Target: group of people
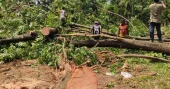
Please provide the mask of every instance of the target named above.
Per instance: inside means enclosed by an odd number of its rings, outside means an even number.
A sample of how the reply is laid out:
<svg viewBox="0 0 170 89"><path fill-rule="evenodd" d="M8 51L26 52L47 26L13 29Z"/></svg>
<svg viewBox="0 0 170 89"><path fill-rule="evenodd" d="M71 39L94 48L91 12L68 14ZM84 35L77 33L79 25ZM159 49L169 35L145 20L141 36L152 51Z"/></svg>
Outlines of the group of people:
<svg viewBox="0 0 170 89"><path fill-rule="evenodd" d="M127 21L126 23L125 19L121 19L123 20L121 21L117 35L120 37L125 37L129 35L128 26ZM91 29L91 33L94 34L100 34L102 32L102 28L98 21L95 21L94 24Z"/></svg>
<svg viewBox="0 0 170 89"><path fill-rule="evenodd" d="M162 42L161 26L161 17L162 9L163 11L166 7L166 6L163 1L158 0L154 0L154 3L149 6L150 10L150 34L151 42L155 41L154 40L154 28L156 27L158 37L158 41L161 42ZM129 34L127 21L126 23L125 19L123 19L120 24L119 29L117 35L120 37L127 37ZM91 33L94 34L101 34L102 32L102 27L97 20L96 22L95 20L94 24L91 29ZM66 22L65 19L66 11L65 13L65 8L63 7L61 11L60 9L60 19L62 23L63 26Z"/></svg>

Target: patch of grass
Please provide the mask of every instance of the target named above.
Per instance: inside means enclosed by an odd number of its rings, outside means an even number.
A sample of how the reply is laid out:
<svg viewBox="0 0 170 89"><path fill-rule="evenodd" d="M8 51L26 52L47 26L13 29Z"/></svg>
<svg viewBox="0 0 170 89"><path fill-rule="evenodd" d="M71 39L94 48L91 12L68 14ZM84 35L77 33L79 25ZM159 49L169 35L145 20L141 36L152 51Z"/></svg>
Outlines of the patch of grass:
<svg viewBox="0 0 170 89"><path fill-rule="evenodd" d="M131 64L144 64L142 63L146 64L150 63L150 60L142 58L127 58L128 62Z"/></svg>
<svg viewBox="0 0 170 89"><path fill-rule="evenodd" d="M137 76L127 80L122 80L127 82L124 82L124 84L130 87L131 84L134 84L132 85L138 87L138 89L170 89L170 75L169 73L170 69L170 65L167 63L158 63L156 62L152 63L148 60L146 59L134 58L130 58L128 62L130 66L134 67L135 65L140 64L141 64L143 68L147 68L144 70L140 72L143 74L140 76ZM149 75L146 74L152 72L156 72L157 74L153 76ZM143 75L144 75L146 76L141 76ZM133 69L132 72L134 71Z"/></svg>
<svg viewBox="0 0 170 89"><path fill-rule="evenodd" d="M110 72L113 73L117 73L116 66L115 65L111 65L110 68Z"/></svg>
<svg viewBox="0 0 170 89"><path fill-rule="evenodd" d="M105 86L109 88L114 88L114 86L115 86L113 82L112 81L110 82Z"/></svg>

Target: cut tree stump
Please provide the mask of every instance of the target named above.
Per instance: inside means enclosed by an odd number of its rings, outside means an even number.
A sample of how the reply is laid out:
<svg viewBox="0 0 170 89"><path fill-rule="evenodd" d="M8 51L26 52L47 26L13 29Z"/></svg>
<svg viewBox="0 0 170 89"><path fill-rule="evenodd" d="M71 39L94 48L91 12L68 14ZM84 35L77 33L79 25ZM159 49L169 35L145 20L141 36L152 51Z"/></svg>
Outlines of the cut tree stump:
<svg viewBox="0 0 170 89"><path fill-rule="evenodd" d="M73 74L72 75L71 79L69 80L67 84L67 88L65 89L97 89L97 78L95 74L92 70L93 69L91 69L88 67L82 66L84 67L81 67L75 70Z"/></svg>
<svg viewBox="0 0 170 89"><path fill-rule="evenodd" d="M57 34L59 30L55 28L50 28L46 27L42 29L42 34L45 36L54 35L52 34Z"/></svg>

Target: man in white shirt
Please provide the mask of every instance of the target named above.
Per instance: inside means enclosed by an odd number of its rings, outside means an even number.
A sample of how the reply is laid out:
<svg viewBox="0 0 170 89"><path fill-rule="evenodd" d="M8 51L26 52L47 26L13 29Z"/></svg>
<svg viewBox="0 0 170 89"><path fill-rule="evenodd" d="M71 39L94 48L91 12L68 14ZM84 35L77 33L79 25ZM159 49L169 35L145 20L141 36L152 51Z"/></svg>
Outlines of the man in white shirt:
<svg viewBox="0 0 170 89"><path fill-rule="evenodd" d="M60 13L60 21L62 22L61 25L61 26L65 26L66 24L66 14L65 7L62 7L62 8L59 13ZM58 12L58 11L57 10L57 12Z"/></svg>
<svg viewBox="0 0 170 89"><path fill-rule="evenodd" d="M101 34L102 30L102 28L98 21L95 21L94 24L91 29L91 33L94 34ZM93 37L97 40L100 38L98 37Z"/></svg>

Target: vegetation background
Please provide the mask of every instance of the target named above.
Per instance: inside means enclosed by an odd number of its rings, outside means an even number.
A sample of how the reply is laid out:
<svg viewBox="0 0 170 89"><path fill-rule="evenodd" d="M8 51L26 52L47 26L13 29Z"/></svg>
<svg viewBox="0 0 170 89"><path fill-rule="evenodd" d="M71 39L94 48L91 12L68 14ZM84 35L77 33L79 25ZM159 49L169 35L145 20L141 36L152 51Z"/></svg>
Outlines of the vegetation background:
<svg viewBox="0 0 170 89"><path fill-rule="evenodd" d="M62 53L62 42L56 44L56 39L52 40L49 42L45 42L42 34L41 36L41 29L44 27L53 27L55 28L60 27L59 13L57 13L62 7L66 7L67 17L67 27L62 27L61 33L65 33L65 30L70 30L68 24L73 23L83 24L84 25L91 26L95 20L98 20L104 29L107 29L107 32L116 34L118 30L118 27L122 18L115 14L118 14L128 19L129 23L130 36L149 36L149 5L154 2L151 0L93 0L41 0L42 2L40 4L36 5L34 1L26 0L0 0L0 38L7 38L5 37L11 38L18 35L24 34L31 30L34 30L40 33L37 39L33 41L15 43L15 44L4 45L0 45L0 61L5 62L21 59L26 60L35 59L39 59L39 63L46 64L50 66L55 66L60 57L55 55ZM74 60L77 65L79 65L86 61L86 59L91 59L91 64L97 64L96 59L95 51L103 50L110 51L116 54L122 54L135 53L145 55L152 56L169 59L169 55L163 55L160 53L141 51L143 50L136 50L113 48L93 48L89 49L85 47L77 48L70 44L66 44L65 48L67 53L67 55L70 60ZM169 81L170 83L170 76L168 73L170 67L169 64L162 63L154 64L147 61L143 59L135 58L129 58L129 62L133 65L137 64L142 63L143 66L148 66L149 70L158 72L158 76L154 77L148 77L141 79L135 79L135 81L143 81L138 85L145 88L153 86L164 89L170 88ZM165 37L169 37L170 21L170 0L163 0L168 8L163 12L162 17L162 30L165 34L164 38ZM114 64L110 68L114 73ZM146 82L151 85L145 86ZM152 80L156 80L153 83Z"/></svg>

